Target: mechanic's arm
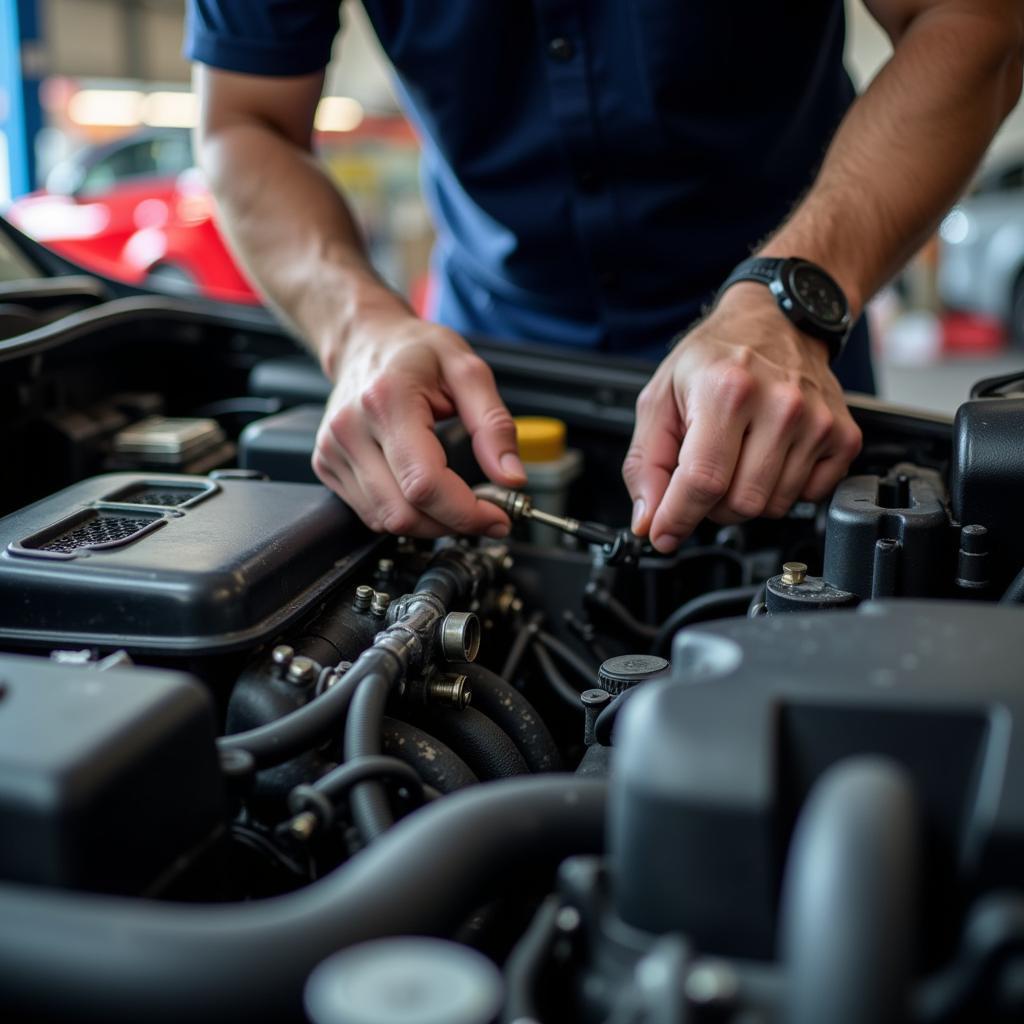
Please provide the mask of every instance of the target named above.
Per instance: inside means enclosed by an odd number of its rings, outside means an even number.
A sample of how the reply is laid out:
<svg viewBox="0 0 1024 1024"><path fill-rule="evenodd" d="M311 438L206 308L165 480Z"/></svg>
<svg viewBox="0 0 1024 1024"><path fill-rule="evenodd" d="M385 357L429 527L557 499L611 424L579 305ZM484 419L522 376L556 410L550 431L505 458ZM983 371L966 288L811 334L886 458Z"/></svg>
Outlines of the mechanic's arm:
<svg viewBox="0 0 1024 1024"><path fill-rule="evenodd" d="M895 55L851 108L833 140L814 186L782 227L759 251L760 256L804 257L824 267L843 287L856 318L869 298L917 250L964 187L991 138L1020 95L1024 13L1020 0L866 0L866 5L894 41ZM730 287L709 315L666 358L640 396L634 438L622 472L634 504L633 529L663 551L670 551L707 516L722 523L760 515L782 516L797 499L820 500L834 488L859 450L861 439L830 368L825 344L800 333L781 313L767 289L751 282Z"/></svg>
<svg viewBox="0 0 1024 1024"><path fill-rule="evenodd" d="M402 298L387 287L371 269L360 233L344 200L310 152L313 120L323 83L323 74L274 78L230 73L199 65L196 72L202 108L198 138L201 163L220 206L222 224L237 255L262 292L314 350L334 387L317 438L313 464L318 477L347 501L372 529L434 537L451 531L502 536L509 521L493 504L477 500L466 483L446 466L443 450L432 430L435 420L458 414L471 434L478 463L491 480L509 487L525 483L511 417L499 398L490 369L456 333L417 318Z"/></svg>

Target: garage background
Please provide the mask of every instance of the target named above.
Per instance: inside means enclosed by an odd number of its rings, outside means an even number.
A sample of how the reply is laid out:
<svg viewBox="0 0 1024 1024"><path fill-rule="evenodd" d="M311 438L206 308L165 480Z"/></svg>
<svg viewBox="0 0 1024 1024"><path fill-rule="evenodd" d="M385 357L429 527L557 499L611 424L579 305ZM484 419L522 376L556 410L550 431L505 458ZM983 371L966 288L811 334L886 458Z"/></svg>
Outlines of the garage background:
<svg viewBox="0 0 1024 1024"><path fill-rule="evenodd" d="M154 142L185 139L195 119L195 101L181 49L184 0L0 0L0 207L19 227L91 269L131 281L198 291L231 301L257 301L217 239L208 199L182 142ZM970 382L983 374L1008 372L1024 364L1024 104L1020 103L994 141L979 179L986 196L970 198L948 221L897 282L874 301L871 311L883 395L915 406L951 410L963 399ZM384 59L360 4L344 4L344 30L335 47L317 123L319 147L331 172L352 198L380 271L416 302L422 299L431 240L430 225L417 188L417 145L397 106ZM862 88L891 53L887 39L858 0L848 0L847 65ZM1019 248L1020 263L999 276L978 268L977 244L968 257L966 242L976 242L978 206L998 208L999 245ZM118 235L103 240L90 235L101 215L116 220L118 203L131 224ZM121 153L121 141L147 139L150 145ZM168 208L185 219L172 230L163 224ZM159 176L167 180L146 197L137 190ZM38 189L50 196L46 202L23 198ZM183 249L171 252L167 238L172 235Z"/></svg>

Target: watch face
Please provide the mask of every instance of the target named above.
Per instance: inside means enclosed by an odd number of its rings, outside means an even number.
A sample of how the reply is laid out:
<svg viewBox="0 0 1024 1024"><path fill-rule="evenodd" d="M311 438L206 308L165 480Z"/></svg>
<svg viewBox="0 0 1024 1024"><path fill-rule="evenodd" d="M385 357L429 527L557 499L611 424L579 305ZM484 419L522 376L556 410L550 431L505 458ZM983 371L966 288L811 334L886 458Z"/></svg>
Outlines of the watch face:
<svg viewBox="0 0 1024 1024"><path fill-rule="evenodd" d="M826 274L812 265L800 264L792 270L790 284L793 294L809 315L826 326L840 326L844 321L848 312L847 302L839 286Z"/></svg>

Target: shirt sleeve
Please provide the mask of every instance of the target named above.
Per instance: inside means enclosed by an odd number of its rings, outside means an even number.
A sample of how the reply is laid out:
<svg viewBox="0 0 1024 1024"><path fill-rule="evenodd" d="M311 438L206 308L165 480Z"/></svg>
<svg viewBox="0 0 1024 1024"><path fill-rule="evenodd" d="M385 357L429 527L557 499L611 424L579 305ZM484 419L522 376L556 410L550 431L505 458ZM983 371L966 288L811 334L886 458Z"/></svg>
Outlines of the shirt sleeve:
<svg viewBox="0 0 1024 1024"><path fill-rule="evenodd" d="M225 70L258 75L287 76L308 74L324 68L330 59L333 42L340 28L340 0L187 0L184 54L187 59Z"/></svg>

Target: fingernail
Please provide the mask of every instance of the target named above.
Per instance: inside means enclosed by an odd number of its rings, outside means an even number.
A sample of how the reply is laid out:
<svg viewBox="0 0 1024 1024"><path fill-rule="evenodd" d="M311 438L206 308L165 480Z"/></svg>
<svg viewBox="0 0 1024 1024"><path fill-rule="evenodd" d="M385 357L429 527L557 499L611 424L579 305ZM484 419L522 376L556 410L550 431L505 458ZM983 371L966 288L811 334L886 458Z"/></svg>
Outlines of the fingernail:
<svg viewBox="0 0 1024 1024"><path fill-rule="evenodd" d="M658 537L653 543L654 547L659 551L663 553L670 553L676 549L680 542L680 538L672 535L665 534Z"/></svg>
<svg viewBox="0 0 1024 1024"><path fill-rule="evenodd" d="M638 498L634 504L631 524L631 528L634 533L638 532L640 524L646 512L646 501L642 498Z"/></svg>
<svg viewBox="0 0 1024 1024"><path fill-rule="evenodd" d="M486 531L486 536L495 539L500 539L506 537L509 532L509 525L501 523L496 523L488 528Z"/></svg>
<svg viewBox="0 0 1024 1024"><path fill-rule="evenodd" d="M526 472L523 464L519 457L515 453L507 452L500 457L499 463L503 472L512 477L521 478L526 478Z"/></svg>

